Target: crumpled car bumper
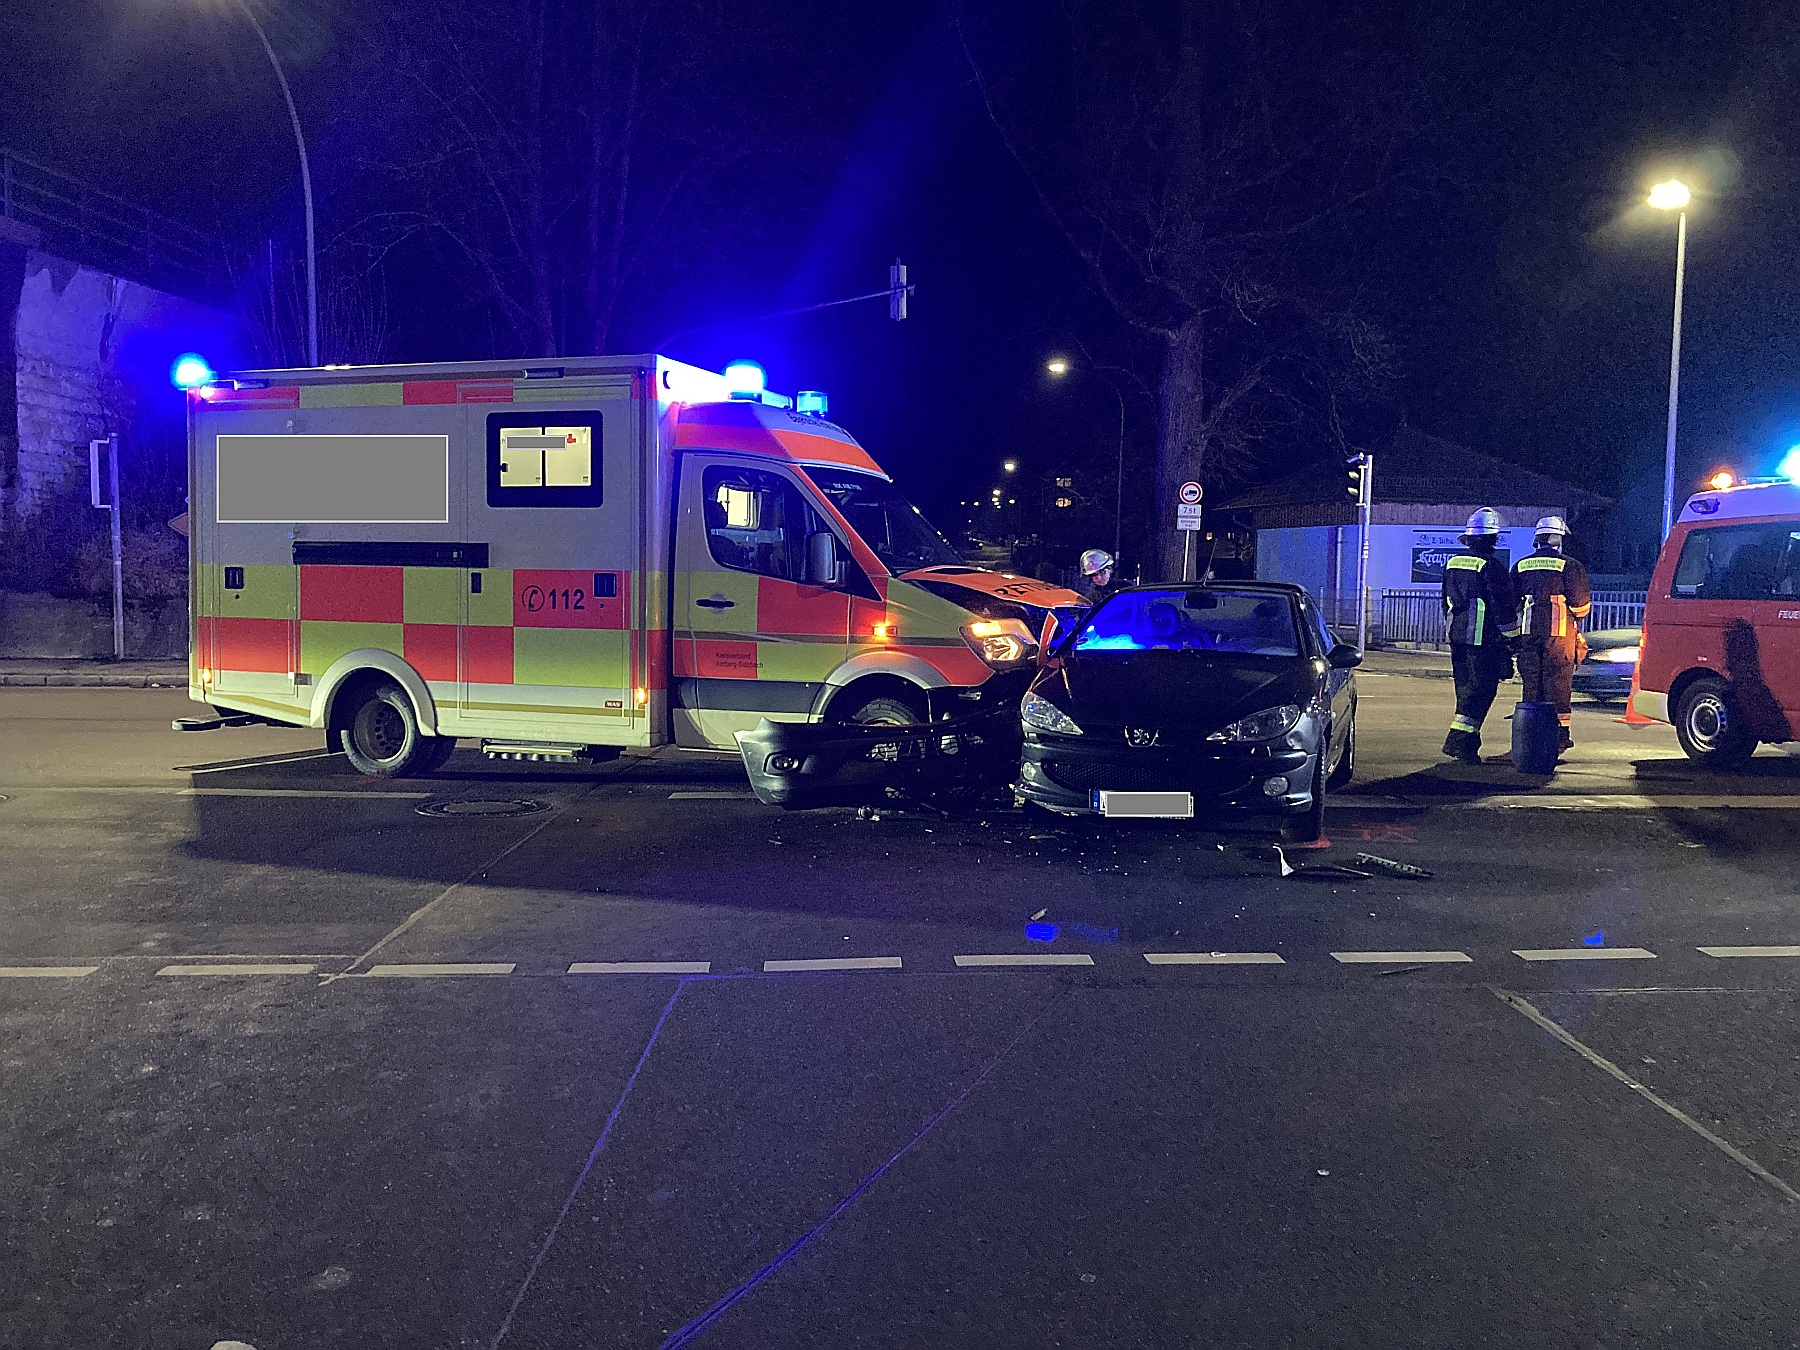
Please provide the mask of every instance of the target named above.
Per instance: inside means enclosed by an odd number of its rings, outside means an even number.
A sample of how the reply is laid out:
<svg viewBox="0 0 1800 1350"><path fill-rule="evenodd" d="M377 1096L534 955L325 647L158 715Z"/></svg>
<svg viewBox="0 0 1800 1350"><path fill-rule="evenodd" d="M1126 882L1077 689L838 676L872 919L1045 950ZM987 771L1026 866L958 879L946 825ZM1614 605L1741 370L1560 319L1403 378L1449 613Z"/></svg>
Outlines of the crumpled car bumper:
<svg viewBox="0 0 1800 1350"><path fill-rule="evenodd" d="M762 721L756 729L736 736L753 792L763 803L789 809L880 804L898 797L929 802L933 798L963 797L1010 782L1019 764L1020 729L1015 706L1006 701L993 708L957 718L911 726L870 726Z"/></svg>

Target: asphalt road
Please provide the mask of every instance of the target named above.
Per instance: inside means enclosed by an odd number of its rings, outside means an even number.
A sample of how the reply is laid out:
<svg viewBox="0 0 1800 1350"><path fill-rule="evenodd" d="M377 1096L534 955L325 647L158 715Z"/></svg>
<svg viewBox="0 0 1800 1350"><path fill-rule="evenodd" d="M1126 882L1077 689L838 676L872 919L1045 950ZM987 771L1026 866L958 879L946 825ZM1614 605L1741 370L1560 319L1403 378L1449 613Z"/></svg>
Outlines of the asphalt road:
<svg viewBox="0 0 1800 1350"><path fill-rule="evenodd" d="M1156 823L1043 826L1001 809L955 821L917 813L783 815L756 804L729 762L649 760L527 773L460 754L432 780L364 781L307 732L259 728L177 737L178 691L0 688L0 1347L657 1346L1788 1346L1800 1344L1800 1130L1796 1130L1800 761L1769 753L1727 780L1690 769L1665 727L1633 732L1584 707L1569 762L1550 784L1439 760L1451 687L1375 661L1363 679L1359 783L1332 805L1329 850L1295 855L1287 878L1258 830ZM1431 870L1423 881L1309 872L1362 851Z"/></svg>

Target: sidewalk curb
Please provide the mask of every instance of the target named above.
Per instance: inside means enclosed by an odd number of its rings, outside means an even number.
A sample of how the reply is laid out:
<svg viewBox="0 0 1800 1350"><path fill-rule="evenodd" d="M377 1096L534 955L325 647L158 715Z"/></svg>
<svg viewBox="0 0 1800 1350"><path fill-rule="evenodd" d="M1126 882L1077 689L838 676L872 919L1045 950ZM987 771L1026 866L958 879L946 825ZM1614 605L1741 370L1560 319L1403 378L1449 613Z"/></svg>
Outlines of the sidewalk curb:
<svg viewBox="0 0 1800 1350"><path fill-rule="evenodd" d="M0 687L79 687L86 688L109 687L138 688L187 688L186 673L178 672L136 675L111 674L107 673L79 674L62 672L43 674L14 673L0 672Z"/></svg>

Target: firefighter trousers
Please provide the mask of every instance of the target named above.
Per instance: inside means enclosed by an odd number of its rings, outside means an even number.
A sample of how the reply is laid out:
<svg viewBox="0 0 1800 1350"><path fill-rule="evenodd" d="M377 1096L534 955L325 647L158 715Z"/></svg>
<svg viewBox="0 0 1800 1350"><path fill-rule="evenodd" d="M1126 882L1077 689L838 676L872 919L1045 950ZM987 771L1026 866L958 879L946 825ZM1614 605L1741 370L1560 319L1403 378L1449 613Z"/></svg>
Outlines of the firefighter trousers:
<svg viewBox="0 0 1800 1350"><path fill-rule="evenodd" d="M1451 644L1451 651L1456 700L1456 710L1442 753L1470 762L1478 760L1482 724L1495 699L1499 684L1508 674L1509 658L1504 646L1496 643L1479 645Z"/></svg>
<svg viewBox="0 0 1800 1350"><path fill-rule="evenodd" d="M1524 688L1523 701L1551 703L1555 706L1561 727L1561 745L1566 749L1572 746L1571 726L1572 686L1576 649L1575 638L1569 637L1528 638L1521 644L1517 658L1519 674Z"/></svg>

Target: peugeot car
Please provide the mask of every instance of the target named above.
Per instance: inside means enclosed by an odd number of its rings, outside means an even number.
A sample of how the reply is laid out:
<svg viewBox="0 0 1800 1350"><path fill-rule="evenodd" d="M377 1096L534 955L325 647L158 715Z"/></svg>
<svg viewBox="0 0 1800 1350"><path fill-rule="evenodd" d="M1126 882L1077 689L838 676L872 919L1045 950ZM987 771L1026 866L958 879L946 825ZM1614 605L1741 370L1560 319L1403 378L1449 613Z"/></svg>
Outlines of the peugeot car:
<svg viewBox="0 0 1800 1350"><path fill-rule="evenodd" d="M1022 804L1065 814L1189 817L1243 811L1279 816L1290 840L1315 840L1322 835L1326 791L1347 783L1354 771L1356 689L1352 672L1362 653L1334 639L1312 599L1299 586L1268 582L1138 586L1114 593L1065 632L1048 623L1036 675L1021 704L1024 744L1016 795Z"/></svg>

